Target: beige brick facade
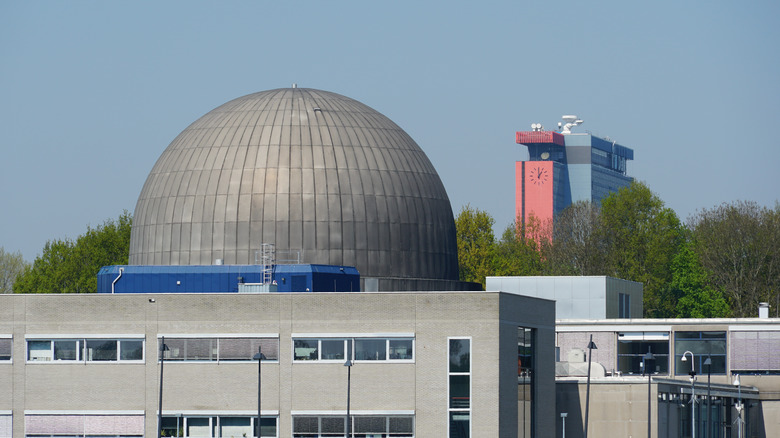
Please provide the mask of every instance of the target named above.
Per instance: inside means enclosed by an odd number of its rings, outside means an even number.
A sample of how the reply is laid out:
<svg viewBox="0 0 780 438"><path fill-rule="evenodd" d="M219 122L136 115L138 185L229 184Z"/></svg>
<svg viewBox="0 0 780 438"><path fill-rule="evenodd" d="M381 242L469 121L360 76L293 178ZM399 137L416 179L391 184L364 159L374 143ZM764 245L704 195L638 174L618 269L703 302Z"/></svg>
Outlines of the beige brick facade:
<svg viewBox="0 0 780 438"><path fill-rule="evenodd" d="M0 397L0 411L13 412L13 437L25 436L25 412L136 412L145 414L145 436L156 436L159 374L156 351L158 336L230 334L262 334L279 336L279 360L262 363L262 405L264 413L277 412L279 437L291 437L291 415L297 412L341 412L345 411L347 369L341 363L293 362L293 334L412 334L415 341L413 362L356 362L351 371L351 409L355 412L413 412L416 437L445 437L448 426L448 337L468 337L472 343L471 436L518 437L517 327L536 328L535 391L535 436L551 436L555 431L554 405L554 307L551 301L494 292L445 292L435 293L146 294L102 295L0 295L0 334L13 335L13 361L0 364L0 392L11 397ZM257 408L257 362L165 362L163 412L251 412ZM133 335L145 339L144 363L28 363L25 340L39 336L107 337Z"/></svg>

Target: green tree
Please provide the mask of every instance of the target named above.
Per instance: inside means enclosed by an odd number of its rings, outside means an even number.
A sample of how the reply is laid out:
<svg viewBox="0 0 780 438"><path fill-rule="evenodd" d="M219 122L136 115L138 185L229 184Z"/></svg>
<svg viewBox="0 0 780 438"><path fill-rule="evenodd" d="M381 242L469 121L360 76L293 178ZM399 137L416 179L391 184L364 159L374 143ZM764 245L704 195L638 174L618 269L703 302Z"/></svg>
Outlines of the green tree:
<svg viewBox="0 0 780 438"><path fill-rule="evenodd" d="M556 219L553 231L553 239L545 254L550 275L606 275L607 246L603 236L601 219L598 207L587 201L577 201L562 211Z"/></svg>
<svg viewBox="0 0 780 438"><path fill-rule="evenodd" d="M673 259L671 268L672 272L672 280L670 284L670 295L677 297L677 304L675 317L682 318L720 318L730 316L730 309L727 301L721 292L711 287L708 281L708 274L701 264L698 254L694 250L692 241L687 241Z"/></svg>
<svg viewBox="0 0 780 438"><path fill-rule="evenodd" d="M11 253L5 251L4 247L0 247L0 293L4 294L13 292L13 285L16 279L29 265L24 259L20 252Z"/></svg>
<svg viewBox="0 0 780 438"><path fill-rule="evenodd" d="M539 248L539 244L532 238L526 235L524 227L518 227L516 223L512 223L505 229L500 240L496 243L495 252L495 272L489 275L502 276L526 276L541 275L543 271L543 262Z"/></svg>
<svg viewBox="0 0 780 438"><path fill-rule="evenodd" d="M485 288L486 276L495 275L495 256L496 246L494 234L492 228L494 220L487 212L472 208L470 205L465 205L456 218L456 227L460 281L481 283Z"/></svg>
<svg viewBox="0 0 780 438"><path fill-rule="evenodd" d="M631 185L611 194L601 201L601 218L600 239L607 245L605 274L621 278L644 283L644 311L646 317L671 317L675 315L676 299L668 294L668 285L672 279L671 263L684 241L683 228L675 212L669 208L643 183L633 181Z"/></svg>
<svg viewBox="0 0 780 438"><path fill-rule="evenodd" d="M97 273L102 266L128 263L130 235L132 216L126 211L116 220L108 220L95 228L88 227L87 232L77 238L75 242L67 239L63 240L57 239L46 243L42 253L17 279L13 286L14 293L93 293L97 291Z"/></svg>
<svg viewBox="0 0 780 438"><path fill-rule="evenodd" d="M768 302L780 307L780 205L776 204L774 209L760 206L756 202L737 201L732 203L727 203L709 210L704 210L689 218L689 226L693 231L695 252L699 255L702 265L710 272L709 281L715 289L723 291L729 299L734 317L748 317L756 315L759 302Z"/></svg>

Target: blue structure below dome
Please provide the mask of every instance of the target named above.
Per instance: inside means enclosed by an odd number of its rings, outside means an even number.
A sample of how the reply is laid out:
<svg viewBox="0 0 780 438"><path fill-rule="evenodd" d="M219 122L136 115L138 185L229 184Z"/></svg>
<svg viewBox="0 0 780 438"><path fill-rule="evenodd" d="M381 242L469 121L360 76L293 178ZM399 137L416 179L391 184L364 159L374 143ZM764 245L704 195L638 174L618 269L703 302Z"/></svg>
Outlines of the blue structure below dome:
<svg viewBox="0 0 780 438"><path fill-rule="evenodd" d="M243 290L253 290L252 285L259 285L263 280L263 265L176 265L170 266L150 265L114 265L102 267L97 276L98 286L98 293L238 293L240 283ZM277 292L360 292L360 275L355 267L308 264L283 265L273 265L271 290Z"/></svg>

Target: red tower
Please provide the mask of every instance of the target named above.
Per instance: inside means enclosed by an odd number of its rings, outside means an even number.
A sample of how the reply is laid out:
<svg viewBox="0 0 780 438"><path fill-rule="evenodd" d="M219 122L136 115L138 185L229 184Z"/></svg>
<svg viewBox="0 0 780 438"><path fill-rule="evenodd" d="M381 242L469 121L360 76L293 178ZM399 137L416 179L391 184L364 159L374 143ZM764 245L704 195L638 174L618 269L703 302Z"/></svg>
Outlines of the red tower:
<svg viewBox="0 0 780 438"><path fill-rule="evenodd" d="M544 223L552 221L556 210L556 192L560 190L560 186L564 170L563 164L558 161L564 157L564 137L560 133L552 131L523 131L516 133L516 143L528 146L532 157L539 157L538 160L516 162L515 170L516 198L516 220L526 223L531 216Z"/></svg>

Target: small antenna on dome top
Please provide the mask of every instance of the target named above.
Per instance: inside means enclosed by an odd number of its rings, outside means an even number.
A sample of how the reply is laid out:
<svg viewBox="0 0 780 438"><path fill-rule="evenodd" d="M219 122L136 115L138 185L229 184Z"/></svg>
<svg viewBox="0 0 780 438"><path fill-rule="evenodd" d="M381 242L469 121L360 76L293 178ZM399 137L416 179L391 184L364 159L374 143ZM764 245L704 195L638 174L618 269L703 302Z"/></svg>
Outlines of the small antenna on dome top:
<svg viewBox="0 0 780 438"><path fill-rule="evenodd" d="M292 88L297 88L297 83L292 83Z"/></svg>

